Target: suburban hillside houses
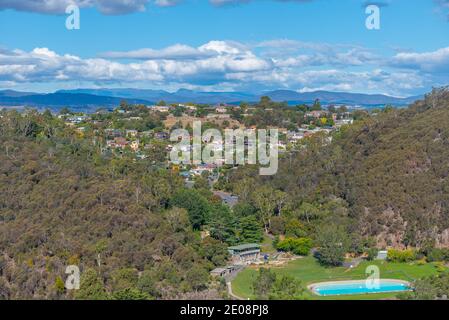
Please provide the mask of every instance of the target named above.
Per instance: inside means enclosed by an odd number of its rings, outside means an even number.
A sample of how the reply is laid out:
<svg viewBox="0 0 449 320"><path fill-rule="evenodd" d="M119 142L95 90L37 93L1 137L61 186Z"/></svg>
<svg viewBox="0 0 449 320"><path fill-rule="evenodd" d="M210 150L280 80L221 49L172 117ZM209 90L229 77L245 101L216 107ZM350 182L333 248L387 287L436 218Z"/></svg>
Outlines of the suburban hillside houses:
<svg viewBox="0 0 449 320"><path fill-rule="evenodd" d="M223 167L239 167L235 166L224 165L224 159L213 164L196 164L174 166L170 163L168 155L172 150L175 142L170 140L171 129L179 128L185 128L192 131L192 126L195 121L201 121L203 128L215 128L223 132L227 129L245 129L256 130L261 128L276 129L279 135L277 146L280 154L294 150L301 141L318 133L330 134L342 126L352 124L354 120L350 111L310 110L303 106L299 109L281 109L275 106L266 107L262 108L256 105L248 105L240 106L221 104L215 106L186 104L175 104L169 105L161 103L149 106L131 105L124 103L112 111L101 109L93 114L75 113L60 114L59 118L82 135L88 136L93 134L95 142L101 145L102 150L110 156L122 157L124 153L134 154L135 161L139 161L151 158L156 158L160 165L170 168L178 172L185 180L187 185L192 186L196 177L210 177L211 181L217 181ZM237 200L231 195L223 194L217 194L226 205L233 206ZM224 147L221 141L212 141L213 151L218 152L224 152ZM269 124L263 125L266 121L271 122L277 117L283 117L284 112L288 116L281 119L278 125ZM245 152L249 152L255 147L245 140ZM192 145L181 147L181 152L192 152ZM297 114L295 118L291 117Z"/></svg>

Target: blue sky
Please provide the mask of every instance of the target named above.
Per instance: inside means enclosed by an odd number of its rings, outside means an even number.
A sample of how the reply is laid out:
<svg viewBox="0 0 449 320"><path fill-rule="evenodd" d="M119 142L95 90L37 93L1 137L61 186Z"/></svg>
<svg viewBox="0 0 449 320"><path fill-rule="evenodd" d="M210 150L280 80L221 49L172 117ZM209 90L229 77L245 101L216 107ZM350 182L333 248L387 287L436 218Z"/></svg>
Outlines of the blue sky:
<svg viewBox="0 0 449 320"><path fill-rule="evenodd" d="M211 91L252 91L287 89L301 91L324 90L379 93L401 96L420 94L435 86L449 84L449 0L387 0L373 2L380 6L381 30L368 30L365 26L367 1L357 0L255 0L251 1L223 0L33 0L0 0L0 88L46 92L61 89L84 87L126 87L174 90L181 88ZM80 30L67 30L65 8L74 1L80 8Z"/></svg>

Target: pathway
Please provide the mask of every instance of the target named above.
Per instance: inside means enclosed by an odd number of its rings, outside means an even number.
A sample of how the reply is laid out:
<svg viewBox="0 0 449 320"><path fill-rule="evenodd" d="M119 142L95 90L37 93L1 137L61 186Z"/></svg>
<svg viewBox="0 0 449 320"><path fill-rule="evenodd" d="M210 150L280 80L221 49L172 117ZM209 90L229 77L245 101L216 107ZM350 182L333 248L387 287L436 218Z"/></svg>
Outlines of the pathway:
<svg viewBox="0 0 449 320"><path fill-rule="evenodd" d="M245 300L245 299L234 294L232 290L232 285L230 281L228 282L226 282L228 294L234 299L237 300Z"/></svg>

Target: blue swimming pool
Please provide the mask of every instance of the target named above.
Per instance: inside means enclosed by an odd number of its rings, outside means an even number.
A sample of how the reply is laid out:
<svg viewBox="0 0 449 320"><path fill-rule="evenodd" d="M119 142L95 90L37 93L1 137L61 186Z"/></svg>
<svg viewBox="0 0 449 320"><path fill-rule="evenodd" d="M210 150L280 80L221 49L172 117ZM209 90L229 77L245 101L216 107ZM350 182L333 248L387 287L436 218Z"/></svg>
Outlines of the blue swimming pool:
<svg viewBox="0 0 449 320"><path fill-rule="evenodd" d="M319 283L309 286L309 289L316 294L321 296L340 295L369 294L372 293L380 293L397 292L406 291L410 290L410 285L408 282L397 280L388 280L382 279L375 285L364 280L358 281L341 281L333 282Z"/></svg>

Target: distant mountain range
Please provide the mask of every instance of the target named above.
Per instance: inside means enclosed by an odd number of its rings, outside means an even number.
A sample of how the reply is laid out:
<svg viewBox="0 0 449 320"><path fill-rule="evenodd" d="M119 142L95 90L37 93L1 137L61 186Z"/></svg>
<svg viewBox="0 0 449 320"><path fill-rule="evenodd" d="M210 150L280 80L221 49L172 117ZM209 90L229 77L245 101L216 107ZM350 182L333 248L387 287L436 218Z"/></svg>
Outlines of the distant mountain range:
<svg viewBox="0 0 449 320"><path fill-rule="evenodd" d="M339 92L319 91L299 93L294 91L284 90L278 90L265 93L273 100L278 101L285 101L296 104L299 103L310 103L318 99L323 103L328 104L340 104L368 106L376 106L390 104L397 106L404 106L422 98L424 96L415 96L404 98L400 98L379 94L369 94L351 93Z"/></svg>
<svg viewBox="0 0 449 320"><path fill-rule="evenodd" d="M285 101L290 104L311 103L318 98L324 104L344 104L352 106L358 105L368 107L380 106L390 104L397 106L405 106L423 97L417 96L405 98L400 98L377 94L367 94L321 91L300 93L295 91L285 90L270 91L257 94L238 92L203 92L181 89L173 93L161 90L137 89L76 89L74 90L61 90L54 93L42 94L30 92L21 92L10 90L0 90L0 106L30 106L40 108L58 109L66 106L77 110L92 111L99 107L113 108L123 100L133 104L153 104L161 100L171 103L201 103L214 104L221 103L236 104L243 101L250 102L257 102L261 96L268 96L275 101Z"/></svg>
<svg viewBox="0 0 449 320"><path fill-rule="evenodd" d="M64 107L69 107L74 110L87 112L95 110L100 107L112 108L120 104L121 101L125 99L132 104L150 104L151 102L146 100L129 98L121 98L119 97L79 93L71 93L59 92L44 94L20 92L9 90L0 91L0 106L17 106L24 107L28 106L40 108L49 108L53 110L57 110Z"/></svg>
<svg viewBox="0 0 449 320"><path fill-rule="evenodd" d="M304 103L310 103L318 99L327 104L343 104L371 106L376 105L390 104L397 105L406 105L419 99L423 96L417 96L405 98L400 98L377 94L365 94L340 92L318 91L301 93L289 90L282 90L270 91L258 94L254 94L239 92L201 92L184 89L171 93L163 90L127 89L77 89L75 90L62 90L57 92L64 93L78 93L114 97L138 99L153 101L158 101L163 100L169 103L182 102L207 103L235 103L243 101L252 102L258 101L262 95L268 96L275 101L285 101L291 104Z"/></svg>

